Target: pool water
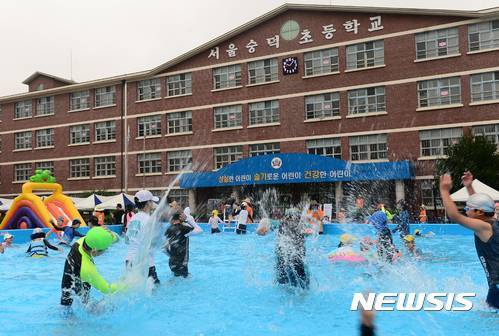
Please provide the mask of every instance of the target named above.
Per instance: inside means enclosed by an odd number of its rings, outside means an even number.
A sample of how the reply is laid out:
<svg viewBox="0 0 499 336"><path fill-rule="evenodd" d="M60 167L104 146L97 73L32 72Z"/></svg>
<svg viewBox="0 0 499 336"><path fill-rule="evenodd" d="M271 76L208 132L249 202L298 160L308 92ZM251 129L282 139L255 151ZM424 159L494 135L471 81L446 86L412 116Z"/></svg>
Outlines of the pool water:
<svg viewBox="0 0 499 336"><path fill-rule="evenodd" d="M338 245L338 235L325 235L307 239L307 262L311 276L311 288L304 292L295 292L276 286L273 281L275 236L260 237L253 234L240 236L230 233L216 235L204 234L191 238L189 268L191 275L188 279L173 278L168 268L167 256L160 252L156 252L156 265L162 285L151 295L140 292L129 292L106 298L93 289L91 293L94 308L90 311L78 305L73 306L73 315L67 317L59 306L61 277L66 253L50 252L50 258L34 259L24 257L25 245L10 249L0 256L0 302L2 302L0 335L186 335L358 335L359 312L349 311L353 293L366 291L381 292L477 292L477 297L472 300L474 307L471 312L377 312L376 322L379 335L466 335L492 334L499 326L499 317L485 308L486 284L485 275L477 258L473 243L473 236L451 235L417 239L418 248L433 255L430 259L416 262L408 260L384 267L337 264L330 263L326 255ZM122 275L126 245L120 241L103 255L96 258L97 267L106 280L116 280ZM402 244L397 236L396 243L403 251Z"/></svg>

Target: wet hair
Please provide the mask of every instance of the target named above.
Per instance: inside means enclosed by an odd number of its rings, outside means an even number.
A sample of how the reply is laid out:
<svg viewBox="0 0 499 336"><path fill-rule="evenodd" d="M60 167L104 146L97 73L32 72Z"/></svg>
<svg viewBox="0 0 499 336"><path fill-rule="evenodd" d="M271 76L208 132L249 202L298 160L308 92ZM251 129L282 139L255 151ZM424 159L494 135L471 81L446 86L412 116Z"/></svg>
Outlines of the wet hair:
<svg viewBox="0 0 499 336"><path fill-rule="evenodd" d="M144 209L146 205L148 202L149 201L142 202L141 203L137 197L135 197L134 200L134 202L137 208L140 210Z"/></svg>
<svg viewBox="0 0 499 336"><path fill-rule="evenodd" d="M130 203L128 205L127 203L125 210L128 212L132 212L134 208L134 205Z"/></svg>
<svg viewBox="0 0 499 336"><path fill-rule="evenodd" d="M336 247L340 248L344 246L344 243L343 242L339 242L338 246Z"/></svg>
<svg viewBox="0 0 499 336"><path fill-rule="evenodd" d="M31 241L32 240L40 238L45 238L46 236L45 232L36 232L38 233L31 234L30 239L31 237Z"/></svg>
<svg viewBox="0 0 499 336"><path fill-rule="evenodd" d="M93 226L100 226L100 224L98 222L98 218L96 216L92 216L89 221L89 225L90 224Z"/></svg>
<svg viewBox="0 0 499 336"><path fill-rule="evenodd" d="M122 204L120 203L118 203L117 206L117 208L123 208Z"/></svg>
<svg viewBox="0 0 499 336"><path fill-rule="evenodd" d="M181 219L181 215L178 213L174 213L171 217L170 222L176 221L180 221Z"/></svg>
<svg viewBox="0 0 499 336"><path fill-rule="evenodd" d="M76 218L76 219L73 220L71 224L72 226L78 224L82 225L81 224L81 221L80 220Z"/></svg>
<svg viewBox="0 0 499 336"><path fill-rule="evenodd" d="M495 212L484 212L484 215L487 217L493 217L495 216Z"/></svg>

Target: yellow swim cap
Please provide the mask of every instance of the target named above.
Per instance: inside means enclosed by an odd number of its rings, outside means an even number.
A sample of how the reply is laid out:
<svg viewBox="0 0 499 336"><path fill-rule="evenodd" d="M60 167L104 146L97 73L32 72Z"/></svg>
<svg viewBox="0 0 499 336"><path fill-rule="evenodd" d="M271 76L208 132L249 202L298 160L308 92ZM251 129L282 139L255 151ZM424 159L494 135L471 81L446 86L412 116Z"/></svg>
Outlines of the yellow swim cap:
<svg viewBox="0 0 499 336"><path fill-rule="evenodd" d="M415 239L414 236L410 235L405 235L403 239L407 242L414 242Z"/></svg>
<svg viewBox="0 0 499 336"><path fill-rule="evenodd" d="M91 229L90 229L85 237L84 241L90 248L98 250L104 250L108 248L116 239L111 232L101 227L96 227Z"/></svg>
<svg viewBox="0 0 499 336"><path fill-rule="evenodd" d="M340 237L340 242L344 244L348 244L353 243L354 239L355 241L356 239L353 235L347 234L342 234Z"/></svg>
<svg viewBox="0 0 499 336"><path fill-rule="evenodd" d="M218 216L218 210L213 210L212 213L214 216Z"/></svg>

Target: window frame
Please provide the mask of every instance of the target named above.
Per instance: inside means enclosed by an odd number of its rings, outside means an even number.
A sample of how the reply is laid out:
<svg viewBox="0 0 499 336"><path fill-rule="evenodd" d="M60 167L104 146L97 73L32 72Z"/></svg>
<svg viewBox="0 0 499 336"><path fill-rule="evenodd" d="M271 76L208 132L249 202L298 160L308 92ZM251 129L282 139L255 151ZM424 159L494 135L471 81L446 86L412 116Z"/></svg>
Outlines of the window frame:
<svg viewBox="0 0 499 336"><path fill-rule="evenodd" d="M36 145L35 149L36 148L51 148L55 146L55 129L53 128L48 128L46 129L40 129L35 131Z"/></svg>
<svg viewBox="0 0 499 336"><path fill-rule="evenodd" d="M214 148L213 152L214 154L214 163L215 171L225 166L233 163L243 159L243 147L236 145L237 146L232 146L220 147ZM227 156L227 158L223 157Z"/></svg>
<svg viewBox="0 0 499 336"><path fill-rule="evenodd" d="M458 75L457 76L449 77L417 82L418 100L418 108L428 108L458 104L462 104L461 89L461 79ZM446 95L442 95L443 91L448 93ZM455 83L451 83L456 80L458 81ZM440 94L437 96L437 91ZM454 98L459 97L459 100ZM421 102L427 102L424 104Z"/></svg>
<svg viewBox="0 0 499 336"><path fill-rule="evenodd" d="M241 64L236 64L232 65L213 68L212 72L213 84L213 90L220 90L233 88L240 87L242 83L242 69ZM231 74L233 77L235 78L231 78Z"/></svg>
<svg viewBox="0 0 499 336"><path fill-rule="evenodd" d="M323 119L327 118L338 117L340 116L340 96L339 92L331 92L317 95L305 96L305 120ZM331 108L326 108L329 104Z"/></svg>
<svg viewBox="0 0 499 336"><path fill-rule="evenodd" d="M384 65L384 40L375 40L356 44L352 45L346 46L346 70L368 69L373 67L382 66ZM381 56L378 54L381 53Z"/></svg>
<svg viewBox="0 0 499 336"><path fill-rule="evenodd" d="M95 157L94 160L94 166L95 170L94 173L94 177L115 177L116 175L116 157L114 156L104 156L102 157ZM101 174L103 169L105 172L105 174ZM103 168L102 165L106 165ZM113 172L110 175L109 172ZM98 166L100 165L101 167Z"/></svg>
<svg viewBox="0 0 499 336"><path fill-rule="evenodd" d="M19 119L24 119L33 117L33 105L32 100L26 100L24 101L16 102L14 105L14 120Z"/></svg>
<svg viewBox="0 0 499 336"><path fill-rule="evenodd" d="M350 161L361 161L384 160L388 160L388 138L387 134L375 134L371 135L354 136L349 137L349 141ZM358 147L358 150L354 151L354 147Z"/></svg>
<svg viewBox="0 0 499 336"><path fill-rule="evenodd" d="M70 95L70 111L77 111L89 109L91 107L90 94L90 90L84 90L82 91L72 92ZM84 101L84 103L81 102Z"/></svg>
<svg viewBox="0 0 499 336"><path fill-rule="evenodd" d="M69 160L69 178L77 179L78 178L90 178L91 174L90 158L79 158L77 159L73 159ZM77 168L79 169L74 169Z"/></svg>
<svg viewBox="0 0 499 336"><path fill-rule="evenodd" d="M448 56L459 55L459 28L454 27L452 28L448 28L429 31L415 34L415 42L416 60L421 60ZM419 48L424 44L424 48L420 50Z"/></svg>
<svg viewBox="0 0 499 336"><path fill-rule="evenodd" d="M55 102L54 96L47 96L38 98L37 97L36 116L46 116L55 114L54 100Z"/></svg>
<svg viewBox="0 0 499 336"><path fill-rule="evenodd" d="M463 136L463 128L456 127L454 128L445 128L419 131L420 157L424 158L439 157L444 157L447 155L446 150L452 145L458 142ZM451 133L450 136L441 133ZM425 146L425 142L428 142L429 146Z"/></svg>
<svg viewBox="0 0 499 336"><path fill-rule="evenodd" d="M114 86L108 86L104 87L96 88L94 98L95 96L95 108L102 107L112 106L116 104L116 87ZM105 90L105 93L100 91Z"/></svg>
<svg viewBox="0 0 499 336"><path fill-rule="evenodd" d="M179 112L167 113L167 134L173 134L192 133L192 111L183 111Z"/></svg>
<svg viewBox="0 0 499 336"><path fill-rule="evenodd" d="M348 116L356 115L360 115L372 113L377 113L386 112L386 90L385 86L378 86L376 87L363 88L354 90L350 90L347 92L348 100ZM371 108L374 106L374 109Z"/></svg>
<svg viewBox="0 0 499 336"><path fill-rule="evenodd" d="M137 101L142 101L156 99L161 98L161 82L160 78L151 78L153 79L148 79L137 82Z"/></svg>
<svg viewBox="0 0 499 336"><path fill-rule="evenodd" d="M330 74L339 72L339 48L331 48L308 52L304 54L304 70L305 76L312 76Z"/></svg>
<svg viewBox="0 0 499 336"><path fill-rule="evenodd" d="M137 138L160 136L162 135L162 115L152 115L150 116L146 116L137 118Z"/></svg>
<svg viewBox="0 0 499 336"><path fill-rule="evenodd" d="M306 148L308 154L318 155L328 157L340 159L341 161L342 157L341 138L337 137L337 138L312 139L306 141Z"/></svg>
<svg viewBox="0 0 499 336"><path fill-rule="evenodd" d="M172 97L179 96L188 95L192 94L192 73L188 72L189 73L184 73L175 75L167 76L166 80L167 92L167 97Z"/></svg>
<svg viewBox="0 0 499 336"><path fill-rule="evenodd" d="M256 61L248 62L248 85L253 85L262 84L270 82L274 82L279 80L278 62L278 58L271 58L267 59L261 60Z"/></svg>
<svg viewBox="0 0 499 336"><path fill-rule="evenodd" d="M33 167L31 163L23 163L21 164L15 164L13 165L14 171L14 182L27 182L33 173ZM20 169L24 169L24 173L27 174L20 177L26 177L21 179L20 180L18 172Z"/></svg>
<svg viewBox="0 0 499 336"><path fill-rule="evenodd" d="M23 132L18 132L14 133L14 150L25 150L32 149L33 147L33 132L31 131L21 131ZM21 142L20 136L24 135L24 140L23 138ZM29 138L29 140L26 139Z"/></svg>
<svg viewBox="0 0 499 336"><path fill-rule="evenodd" d="M474 52L480 51L493 50L499 48L499 19L495 19L497 20L492 20L468 25L468 52ZM471 36L476 35L477 39ZM488 40L484 38L488 35Z"/></svg>
<svg viewBox="0 0 499 336"><path fill-rule="evenodd" d="M269 100L265 101L250 103L248 104L249 116L249 126L258 125L262 125L280 122L280 115L279 100Z"/></svg>
<svg viewBox="0 0 499 336"><path fill-rule="evenodd" d="M90 124L82 124L78 125L74 125L69 127L69 143L73 145L76 144L90 144L91 138L91 130ZM80 132L81 136L77 137L78 133L76 132ZM85 140L86 141L81 141L81 140Z"/></svg>
<svg viewBox="0 0 499 336"><path fill-rule="evenodd" d="M230 106L214 107L213 110L214 129L222 129L229 128L242 127L242 105L228 105ZM230 120L232 114L235 116L233 120Z"/></svg>
<svg viewBox="0 0 499 336"><path fill-rule="evenodd" d="M180 172L189 168L192 163L192 150L181 150L179 151L173 151L167 152L168 172L171 173L175 173Z"/></svg>
<svg viewBox="0 0 499 336"><path fill-rule="evenodd" d="M99 122L94 124L94 141L95 143L102 142L115 141L116 139L116 121L112 120L111 121L107 121ZM102 138L102 134L100 134L100 133L102 129L105 129L104 136L105 134L105 139L100 139ZM106 126L104 127L99 127L104 124ZM110 127L110 131L108 131L108 127Z"/></svg>
<svg viewBox="0 0 499 336"><path fill-rule="evenodd" d="M495 71L491 72L487 72L476 74L470 75L470 82L471 102L479 102L486 101L499 100L499 71ZM490 74L493 78L486 80L482 78ZM478 92L474 92L474 88L478 86L479 88ZM486 86L490 86L490 90L485 88ZM476 79L480 79L480 81L475 81ZM476 97L478 93L479 97Z"/></svg>
<svg viewBox="0 0 499 336"><path fill-rule="evenodd" d="M279 154L280 152L280 144L279 142L276 142L272 143L267 143L253 144L249 145L249 157L252 157L264 155L272 155Z"/></svg>
<svg viewBox="0 0 499 336"><path fill-rule="evenodd" d="M141 153L137 154L137 164L138 174L142 175L155 174L162 174L162 155L159 151L158 153Z"/></svg>

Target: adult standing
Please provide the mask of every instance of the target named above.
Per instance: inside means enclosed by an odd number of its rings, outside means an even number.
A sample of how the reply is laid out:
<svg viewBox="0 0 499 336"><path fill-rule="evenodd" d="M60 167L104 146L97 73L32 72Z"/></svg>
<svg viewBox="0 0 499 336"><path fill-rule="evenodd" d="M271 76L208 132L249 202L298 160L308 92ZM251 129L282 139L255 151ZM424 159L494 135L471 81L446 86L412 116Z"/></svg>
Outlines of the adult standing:
<svg viewBox="0 0 499 336"><path fill-rule="evenodd" d="M122 204L118 203L115 210L113 214L114 224L119 225L119 224L123 224L123 216L124 212Z"/></svg>

